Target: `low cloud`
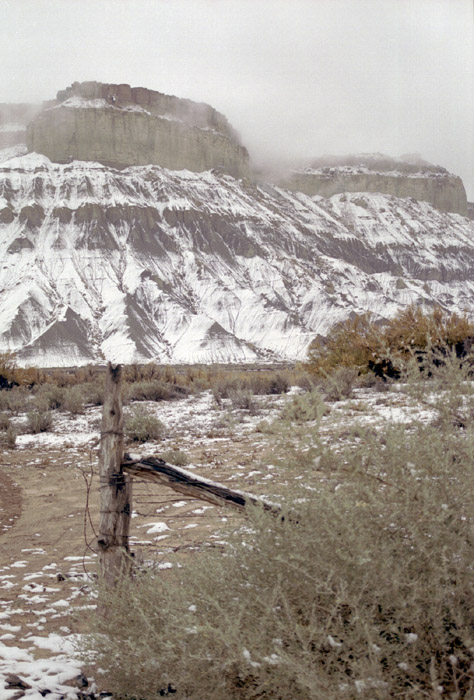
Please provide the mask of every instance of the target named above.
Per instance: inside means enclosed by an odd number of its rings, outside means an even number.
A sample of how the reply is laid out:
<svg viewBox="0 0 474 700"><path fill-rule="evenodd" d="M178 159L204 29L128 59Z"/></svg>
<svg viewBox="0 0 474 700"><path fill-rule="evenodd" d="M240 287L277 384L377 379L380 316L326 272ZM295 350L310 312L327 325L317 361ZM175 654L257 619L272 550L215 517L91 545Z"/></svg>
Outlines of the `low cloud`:
<svg viewBox="0 0 474 700"><path fill-rule="evenodd" d="M380 152L392 155L414 152L463 176L470 199L474 201L473 9L471 0L314 0L137 0L67 0L23 0L16 2L5 0L2 5L0 101L33 101L52 98L58 90L76 80L131 83L209 103L225 113L240 133L254 160L261 164L309 158L329 153Z"/></svg>

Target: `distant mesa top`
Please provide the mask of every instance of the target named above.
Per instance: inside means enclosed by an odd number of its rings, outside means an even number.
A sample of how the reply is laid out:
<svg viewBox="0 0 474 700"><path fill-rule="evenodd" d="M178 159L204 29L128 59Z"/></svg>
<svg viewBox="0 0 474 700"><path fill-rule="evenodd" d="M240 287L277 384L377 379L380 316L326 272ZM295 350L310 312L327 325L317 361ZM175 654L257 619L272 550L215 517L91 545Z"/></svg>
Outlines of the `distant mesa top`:
<svg viewBox="0 0 474 700"><path fill-rule="evenodd" d="M196 172L218 168L236 177L248 176L248 151L241 145L239 137L224 115L207 104L199 103L139 87L131 87L127 84L108 84L97 82L75 82L69 87L58 92L56 101L47 103L27 127L27 150L44 154L54 162L67 163L73 160L96 161L117 168L139 165L155 164L173 170L187 169Z"/></svg>
<svg viewBox="0 0 474 700"><path fill-rule="evenodd" d="M441 211L458 213L464 216L468 215L466 192L461 178L450 173L443 167L431 164L421 158L420 154L409 154L396 158L379 153L366 153L341 156L326 156L314 159L305 167L295 169L282 184L289 189L300 191L310 196L318 195L329 198L335 194L347 192L377 192L401 198L411 197L419 201L428 201Z"/></svg>

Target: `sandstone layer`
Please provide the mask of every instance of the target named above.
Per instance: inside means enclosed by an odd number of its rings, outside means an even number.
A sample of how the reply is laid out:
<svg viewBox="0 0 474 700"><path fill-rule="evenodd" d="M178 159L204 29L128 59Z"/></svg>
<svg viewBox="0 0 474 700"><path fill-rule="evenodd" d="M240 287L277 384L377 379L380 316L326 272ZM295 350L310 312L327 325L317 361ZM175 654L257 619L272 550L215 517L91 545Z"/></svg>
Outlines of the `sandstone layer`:
<svg viewBox="0 0 474 700"><path fill-rule="evenodd" d="M208 105L196 103L142 88L132 88L128 85L115 85L90 82L73 84L70 88L59 92L55 105L42 111L29 125L27 131L27 149L45 155L54 162L68 163L74 160L95 161L117 168L151 164L174 170L187 169L196 172L219 168L235 177L248 176L248 153L239 141L238 135L224 116Z"/></svg>
<svg viewBox="0 0 474 700"><path fill-rule="evenodd" d="M294 171L284 184L290 189L302 192L310 196L319 195L328 198L336 194L347 192L377 192L403 198L411 197L419 201L427 201L441 211L452 212L467 216L467 201L465 189L461 178L450 173L444 168L423 162L407 162L402 158L398 159L385 156L361 156L342 158L328 158L313 162L311 167Z"/></svg>

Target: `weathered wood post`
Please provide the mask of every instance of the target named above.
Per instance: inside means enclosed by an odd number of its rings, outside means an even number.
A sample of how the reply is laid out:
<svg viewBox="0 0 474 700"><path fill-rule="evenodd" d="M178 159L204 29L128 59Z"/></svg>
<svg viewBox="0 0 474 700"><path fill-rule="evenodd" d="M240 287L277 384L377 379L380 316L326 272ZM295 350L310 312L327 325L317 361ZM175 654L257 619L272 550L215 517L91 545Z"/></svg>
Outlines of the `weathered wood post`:
<svg viewBox="0 0 474 700"><path fill-rule="evenodd" d="M100 578L106 587L114 586L121 577L129 573L131 564L129 549L129 532L131 513L132 489L131 478L122 471L123 451L123 418L121 389L122 391L122 370L121 365L114 366L109 362L107 371L103 409L99 461L100 487L100 515L98 543Z"/></svg>

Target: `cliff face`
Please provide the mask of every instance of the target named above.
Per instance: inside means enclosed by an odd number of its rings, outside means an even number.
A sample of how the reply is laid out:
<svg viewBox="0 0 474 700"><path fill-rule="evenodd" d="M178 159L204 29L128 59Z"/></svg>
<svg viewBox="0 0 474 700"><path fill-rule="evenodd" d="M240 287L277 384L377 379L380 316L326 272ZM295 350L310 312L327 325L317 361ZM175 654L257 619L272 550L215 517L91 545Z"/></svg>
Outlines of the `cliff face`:
<svg viewBox="0 0 474 700"><path fill-rule="evenodd" d="M376 156L354 156L346 158L322 159L313 163L311 167L294 171L285 184L290 189L300 191L310 196L318 195L328 197L345 192L377 192L403 198L411 197L419 201L427 201L441 211L458 213L467 216L467 204L466 193L461 178L451 174L443 168L422 162L409 163L402 159L392 159L377 154Z"/></svg>
<svg viewBox="0 0 474 700"><path fill-rule="evenodd" d="M54 106L44 110L29 124L27 131L27 150L44 154L54 162L67 163L73 160L96 161L113 167L122 168L132 165L152 164L175 170L187 169L198 173L218 166L235 177L248 176L248 153L240 143L237 134L225 117L210 106L176 98L143 88L132 88L128 85L114 85L91 82L73 84L69 89L59 92L57 102Z"/></svg>

